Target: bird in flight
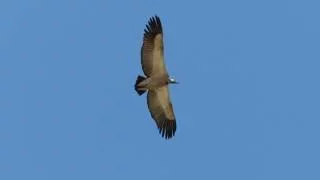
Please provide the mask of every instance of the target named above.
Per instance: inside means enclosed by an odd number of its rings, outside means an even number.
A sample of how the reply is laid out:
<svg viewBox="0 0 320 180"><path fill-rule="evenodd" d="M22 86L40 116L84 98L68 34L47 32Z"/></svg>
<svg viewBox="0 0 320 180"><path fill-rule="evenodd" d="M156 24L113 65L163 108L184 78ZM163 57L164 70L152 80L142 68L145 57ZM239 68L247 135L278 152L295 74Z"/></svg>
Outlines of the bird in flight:
<svg viewBox="0 0 320 180"><path fill-rule="evenodd" d="M141 61L142 69L146 77L138 75L135 85L135 89L138 94L141 95L147 91L147 101L148 107L152 117L155 121L159 131L159 132L163 138L168 139L172 138L175 134L177 126L172 104L170 99L168 86L170 83L177 84L177 83L174 79L169 77L164 61L163 33L162 25L159 16L155 16L150 18L146 27L144 31L143 40L143 44L141 50Z"/></svg>

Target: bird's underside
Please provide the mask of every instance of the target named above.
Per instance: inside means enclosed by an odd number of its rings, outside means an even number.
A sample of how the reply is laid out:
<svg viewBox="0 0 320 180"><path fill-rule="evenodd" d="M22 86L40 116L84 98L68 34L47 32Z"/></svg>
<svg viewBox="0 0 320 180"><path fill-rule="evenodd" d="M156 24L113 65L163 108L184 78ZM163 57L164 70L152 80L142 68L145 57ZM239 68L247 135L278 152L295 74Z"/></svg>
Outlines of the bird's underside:
<svg viewBox="0 0 320 180"><path fill-rule="evenodd" d="M162 26L159 16L151 17L148 23L144 32L143 43L141 50L141 63L143 71L146 77L142 76L138 76L135 85L135 89L140 96L147 91L147 102L148 106L151 116L155 121L159 130L159 133L166 139L170 139L175 135L176 129L176 122L172 104L170 100L168 87L169 83L174 83L174 81L170 81L164 62L163 53L163 33Z"/></svg>

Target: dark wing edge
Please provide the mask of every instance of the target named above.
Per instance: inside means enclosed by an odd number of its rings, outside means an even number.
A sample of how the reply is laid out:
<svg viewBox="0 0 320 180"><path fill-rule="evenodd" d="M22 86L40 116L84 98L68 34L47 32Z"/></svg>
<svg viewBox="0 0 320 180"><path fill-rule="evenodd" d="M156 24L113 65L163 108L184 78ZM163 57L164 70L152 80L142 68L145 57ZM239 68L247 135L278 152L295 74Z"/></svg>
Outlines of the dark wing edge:
<svg viewBox="0 0 320 180"><path fill-rule="evenodd" d="M155 121L157 125L159 132L163 138L168 139L172 138L175 134L177 128L175 116L174 115L172 103L170 101L166 101L166 107L163 107L163 104L162 106L159 98L164 98L160 96L156 93L160 93L162 92L150 90L148 93L147 99L148 107L150 111L152 117Z"/></svg>
<svg viewBox="0 0 320 180"><path fill-rule="evenodd" d="M159 134L166 139L168 139L172 138L175 134L177 126L176 125L176 120L174 119L168 119L165 115L165 113L163 118L159 118L157 121L157 125L159 132Z"/></svg>
<svg viewBox="0 0 320 180"><path fill-rule="evenodd" d="M145 30L144 31L144 37L149 39L149 38L153 40L154 37L158 34L163 33L162 29L162 25L160 19L156 14L155 16L150 18L147 25L146 26Z"/></svg>

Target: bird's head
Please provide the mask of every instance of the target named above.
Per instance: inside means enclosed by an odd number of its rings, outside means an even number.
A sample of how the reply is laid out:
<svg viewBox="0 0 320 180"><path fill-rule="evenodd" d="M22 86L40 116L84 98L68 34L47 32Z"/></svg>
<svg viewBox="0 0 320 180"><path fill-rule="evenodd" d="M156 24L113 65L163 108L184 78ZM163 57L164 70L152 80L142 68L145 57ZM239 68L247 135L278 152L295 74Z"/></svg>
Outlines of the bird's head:
<svg viewBox="0 0 320 180"><path fill-rule="evenodd" d="M175 84L179 84L178 83L175 79L171 78L167 79L169 80L169 83Z"/></svg>

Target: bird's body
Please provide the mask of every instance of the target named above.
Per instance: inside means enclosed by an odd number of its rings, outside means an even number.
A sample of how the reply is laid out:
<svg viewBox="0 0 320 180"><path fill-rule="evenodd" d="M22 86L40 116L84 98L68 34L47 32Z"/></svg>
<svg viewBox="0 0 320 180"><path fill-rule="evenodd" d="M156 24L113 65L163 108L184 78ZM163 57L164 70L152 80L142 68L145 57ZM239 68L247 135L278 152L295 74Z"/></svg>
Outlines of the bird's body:
<svg viewBox="0 0 320 180"><path fill-rule="evenodd" d="M171 101L170 101L168 85L171 83L176 83L176 81L169 78L164 62L163 49L163 34L162 25L159 17L155 16L150 19L146 27L143 40L143 44L141 50L141 63L143 71L146 77L138 75L135 85L135 89L139 95L141 95L148 90L147 101L148 107L152 117L155 121L162 136L167 139L171 138L175 135L176 129L176 122Z"/></svg>
<svg viewBox="0 0 320 180"><path fill-rule="evenodd" d="M168 75L164 74L159 74L161 75L157 75L150 77L146 78L142 81L137 84L137 86L143 89L148 90L156 89L161 87L164 86L168 85L169 81L168 83L168 77L169 79Z"/></svg>

